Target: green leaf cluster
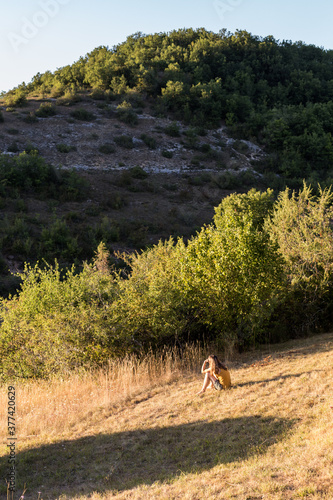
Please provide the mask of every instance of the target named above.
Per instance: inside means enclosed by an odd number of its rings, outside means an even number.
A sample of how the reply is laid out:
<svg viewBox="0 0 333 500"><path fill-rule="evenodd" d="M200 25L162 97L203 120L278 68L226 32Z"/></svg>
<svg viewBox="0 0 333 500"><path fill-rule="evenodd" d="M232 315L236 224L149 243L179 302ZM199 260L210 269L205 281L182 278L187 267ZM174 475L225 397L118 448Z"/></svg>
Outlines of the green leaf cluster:
<svg viewBox="0 0 333 500"><path fill-rule="evenodd" d="M11 156L4 154L0 154L0 195L4 197L11 196L16 196L20 192L32 192L39 195L62 199L81 200L87 195L88 187L82 178L81 179L75 171L67 171L56 168L44 160L35 149L27 148L31 152L25 152L21 153L17 156Z"/></svg>

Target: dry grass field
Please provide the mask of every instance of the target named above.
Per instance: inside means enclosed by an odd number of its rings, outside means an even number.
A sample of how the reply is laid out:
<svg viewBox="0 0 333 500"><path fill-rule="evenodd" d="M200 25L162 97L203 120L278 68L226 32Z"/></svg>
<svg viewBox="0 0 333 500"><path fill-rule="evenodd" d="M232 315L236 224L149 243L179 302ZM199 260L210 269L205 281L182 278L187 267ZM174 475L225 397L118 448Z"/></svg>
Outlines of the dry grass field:
<svg viewBox="0 0 333 500"><path fill-rule="evenodd" d="M152 355L139 363L129 358L122 363L110 364L107 370L50 382L15 382L17 405L17 462L16 466L17 488L13 499L18 500L25 487L24 500L45 500L168 499L225 499L254 500L265 499L284 500L305 498L333 500L333 333L273 346L232 358L228 362L231 371L233 387L220 393L210 390L200 397L195 395L201 386L200 366L207 353L190 347L181 359L170 353L155 359ZM1 498L6 498L7 386L3 386L1 392Z"/></svg>

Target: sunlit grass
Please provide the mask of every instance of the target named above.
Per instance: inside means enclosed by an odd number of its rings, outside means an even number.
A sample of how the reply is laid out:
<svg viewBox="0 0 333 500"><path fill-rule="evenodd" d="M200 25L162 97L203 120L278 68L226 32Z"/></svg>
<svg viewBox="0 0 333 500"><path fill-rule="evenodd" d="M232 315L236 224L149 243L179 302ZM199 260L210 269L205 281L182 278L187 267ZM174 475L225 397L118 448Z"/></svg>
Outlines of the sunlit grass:
<svg viewBox="0 0 333 500"><path fill-rule="evenodd" d="M333 333L293 342L243 355L230 363L233 387L225 392L207 391L202 398L195 395L201 386L200 365L207 353L190 347L181 358L170 352L158 357L148 356L140 362L129 357L97 372L54 381L17 383L18 483L17 500L26 482L25 500L40 499L85 500L128 499L253 499L296 500L300 498L333 500L333 389L332 377L333 355ZM6 421L4 412L1 417L2 443L6 442ZM6 387L1 393L1 412L6 406ZM3 477L6 469L1 465L0 472ZM1 454L7 453L3 445Z"/></svg>
<svg viewBox="0 0 333 500"><path fill-rule="evenodd" d="M166 350L159 354L150 353L144 357L126 356L122 359L110 361L106 368L88 372L74 374L65 378L56 378L52 380L30 380L10 383L16 388L17 411L16 423L20 439L45 436L48 441L56 436L65 434L69 431L88 415L89 416L99 408L106 408L111 405L123 403L136 395L154 387L169 383L175 380L183 373L189 373L194 370L197 364L197 360L202 358L203 354L200 346L190 346L184 349L181 359L177 350ZM0 406L1 410L1 419L0 438L5 441L7 432L6 421L7 384L1 392Z"/></svg>

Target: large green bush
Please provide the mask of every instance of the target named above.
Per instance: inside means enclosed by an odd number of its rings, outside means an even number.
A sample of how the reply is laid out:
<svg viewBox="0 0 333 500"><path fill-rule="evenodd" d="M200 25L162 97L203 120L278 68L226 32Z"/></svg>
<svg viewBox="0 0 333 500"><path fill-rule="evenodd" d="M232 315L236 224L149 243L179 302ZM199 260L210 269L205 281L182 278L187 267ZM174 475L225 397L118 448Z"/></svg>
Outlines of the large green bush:
<svg viewBox="0 0 333 500"><path fill-rule="evenodd" d="M12 90L7 93L4 98L4 102L6 106L10 108L17 107L22 107L26 105L27 103L27 92L25 88L23 87L19 87L17 88Z"/></svg>
<svg viewBox="0 0 333 500"><path fill-rule="evenodd" d="M39 156L34 148L29 153L25 152L13 157L4 154L0 155L0 196L6 196L10 195L17 196L17 192L33 192L42 196L45 196L66 200L78 201L83 199L87 196L88 190L88 183L74 171L64 170L58 169L45 161L43 157Z"/></svg>
<svg viewBox="0 0 333 500"><path fill-rule="evenodd" d="M49 164L41 157L34 153L31 154L23 153L16 157L12 157L5 155L0 155L0 185L10 190L13 188L40 190L45 188L50 183L57 183L59 180L55 168Z"/></svg>
<svg viewBox="0 0 333 500"><path fill-rule="evenodd" d="M131 126L134 126L138 124L138 117L136 113L133 109L131 104L125 100L120 104L117 106L117 110L116 115L119 120Z"/></svg>
<svg viewBox="0 0 333 500"><path fill-rule="evenodd" d="M224 199L215 211L214 224L204 228L189 242L183 268L183 282L189 302L194 310L198 321L204 323L219 341L225 344L229 342L248 345L263 337L267 325L274 310L282 299L284 286L282 260L277 251L277 246L270 241L269 234L263 228L264 217L273 206L272 190L262 193L252 190L245 195L232 195Z"/></svg>
<svg viewBox="0 0 333 500"><path fill-rule="evenodd" d="M140 254L136 254L125 258L129 270L127 279L118 277L119 294L117 299L113 304L110 312L113 317L114 327L119 336L126 334L126 350L142 351L150 345L159 345L176 340L183 337L188 324L188 317L186 311L186 299L181 284L181 257L185 251L185 245L180 241L176 246L172 239L163 242Z"/></svg>
<svg viewBox="0 0 333 500"><path fill-rule="evenodd" d="M87 110L83 108L78 108L70 113L71 116L76 119L82 121L92 121L96 118L94 114L88 110Z"/></svg>
<svg viewBox="0 0 333 500"><path fill-rule="evenodd" d="M116 285L107 265L108 254L102 244L92 264L86 264L81 273L76 273L74 267L63 276L58 265L42 268L38 266L33 267L27 266L21 276L22 280L20 292L8 301L0 301L0 310L2 321L0 332L0 373L2 377L48 377L54 374L88 366L105 361L111 355L117 354L117 339L111 336L107 319L109 306L116 289Z"/></svg>
<svg viewBox="0 0 333 500"><path fill-rule="evenodd" d="M35 115L40 118L44 118L53 116L57 114L56 108L53 104L49 102L44 102L46 103L42 103L38 109L36 110Z"/></svg>
<svg viewBox="0 0 333 500"><path fill-rule="evenodd" d="M284 263L284 272L289 284L287 299L283 309L280 313L280 321L288 322L289 333L312 331L330 326L332 320L333 280L333 208L332 204L333 196L331 189L319 190L319 194L315 196L311 188L305 184L298 194L287 189L279 194L271 217L266 220L265 226L272 240L277 246Z"/></svg>

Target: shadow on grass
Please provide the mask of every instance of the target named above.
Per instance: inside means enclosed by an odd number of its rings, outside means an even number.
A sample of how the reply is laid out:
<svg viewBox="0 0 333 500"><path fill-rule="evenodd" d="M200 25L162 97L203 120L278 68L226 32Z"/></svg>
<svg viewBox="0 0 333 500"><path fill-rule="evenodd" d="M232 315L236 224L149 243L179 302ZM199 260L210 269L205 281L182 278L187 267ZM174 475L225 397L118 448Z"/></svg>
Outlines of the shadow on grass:
<svg viewBox="0 0 333 500"><path fill-rule="evenodd" d="M252 455L264 453L269 446L280 440L295 425L296 421L277 418L263 418L259 415L211 422L198 421L186 424L85 437L73 441L67 440L17 453L17 492L21 491L26 483L27 489L25 500L38 498L38 491L42 492L41 499L54 499L65 493L68 498L97 491L101 492L130 489L142 484L149 485L156 481L165 481L172 480L183 474L208 470L219 464L226 464L248 458ZM7 474L6 466L3 462L0 468L0 475L3 479ZM4 487L0 486L0 493L4 493ZM217 407L217 416L222 410Z"/></svg>
<svg viewBox="0 0 333 500"><path fill-rule="evenodd" d="M296 373L297 374L278 375L272 378L268 379L257 380L253 381L237 383L233 384L232 387L234 389L240 387L248 386L273 382L279 380L284 380L292 378L299 378L305 375L311 374L315 372L323 372L327 370L323 370L319 369L321 370L313 370Z"/></svg>

